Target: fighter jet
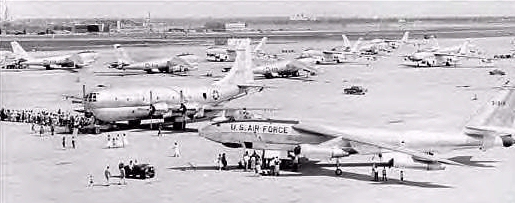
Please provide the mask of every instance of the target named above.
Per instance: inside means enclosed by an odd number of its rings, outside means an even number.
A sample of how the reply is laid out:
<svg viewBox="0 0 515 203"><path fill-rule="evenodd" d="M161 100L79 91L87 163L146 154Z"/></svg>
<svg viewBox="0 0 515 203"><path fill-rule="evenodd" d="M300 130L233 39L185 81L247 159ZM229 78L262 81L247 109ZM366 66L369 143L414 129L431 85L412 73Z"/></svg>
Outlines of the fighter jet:
<svg viewBox="0 0 515 203"><path fill-rule="evenodd" d="M482 63L484 63L488 65L492 65L493 59L480 56L469 50L470 42L471 41L467 40L460 46L455 46L444 48L440 48L435 39L435 44L432 46L427 48L421 49L409 55L404 56L405 66L412 66L419 67L423 66L428 67L434 67L443 66L452 67L450 66L456 67L459 63L461 59L478 59Z"/></svg>
<svg viewBox="0 0 515 203"><path fill-rule="evenodd" d="M199 129L199 135L228 147L237 148L242 147L272 152L277 150L285 152L291 156L303 156L307 158L336 158L336 175L341 175L342 171L339 167L339 159L350 155L365 154L373 154L379 157L379 164L399 168L405 168L427 170L444 170L446 164L457 165L463 164L438 157L434 154L463 149L477 149L486 150L496 146L511 147L515 142L514 138L515 130L515 114L512 109L515 104L515 88L501 90L496 96L489 100L479 112L468 121L461 134L452 134L418 131L396 132L377 129L356 129L339 126L327 126L317 123L305 123L293 120L257 119L245 119L241 120L227 119L221 119Z"/></svg>
<svg viewBox="0 0 515 203"><path fill-rule="evenodd" d="M106 88L84 94L82 102L84 107L83 111L87 117L93 116L98 124L106 124L121 121L128 121L129 125L136 126L146 119L160 119L159 122L172 123L175 129L184 129L187 122L192 119L209 117L226 109L221 106L225 102L245 96L254 91L261 91L264 87L253 83L253 76L251 68L252 62L252 57L250 51L250 39L232 40L236 45L237 56L234 66L231 70L225 77L209 86L191 87L169 87L157 86L145 87L141 86L133 87L118 87Z"/></svg>
<svg viewBox="0 0 515 203"><path fill-rule="evenodd" d="M11 44L13 52L16 56L16 62L18 66L27 66L25 67L34 66L42 66L46 68L46 70L57 69L69 70L71 71L76 68L81 68L86 66L90 64L96 60L98 55L95 51L82 51L77 53L58 56L45 57L41 58L35 58L29 55L21 46L18 42L14 41Z"/></svg>
<svg viewBox="0 0 515 203"><path fill-rule="evenodd" d="M236 53L233 47L229 46L227 47L210 47L206 50L207 60L207 61L214 62L231 62L235 61ZM263 37L261 41L259 43L255 48L252 54L256 57L261 57L265 54L262 49L268 39L267 37Z"/></svg>
<svg viewBox="0 0 515 203"><path fill-rule="evenodd" d="M162 72L160 73L182 74L189 71L198 69L198 58L191 54L181 54L174 56L170 58L163 58L140 62L136 62L130 58L120 44L113 45L115 50L118 61L113 63L109 64L108 68L115 68L121 70L139 70L144 71L149 74Z"/></svg>

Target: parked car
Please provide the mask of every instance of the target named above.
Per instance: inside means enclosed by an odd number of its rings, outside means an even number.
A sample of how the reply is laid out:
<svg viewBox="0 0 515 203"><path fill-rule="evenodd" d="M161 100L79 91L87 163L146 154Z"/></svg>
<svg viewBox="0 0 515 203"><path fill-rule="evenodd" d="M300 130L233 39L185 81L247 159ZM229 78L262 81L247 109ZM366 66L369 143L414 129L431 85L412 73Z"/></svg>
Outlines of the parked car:
<svg viewBox="0 0 515 203"><path fill-rule="evenodd" d="M490 73L488 74L493 75L505 75L505 72L501 70L497 69L493 70L488 72Z"/></svg>
<svg viewBox="0 0 515 203"><path fill-rule="evenodd" d="M360 95L364 95L367 91L367 89L366 89L361 86L352 86L348 88L344 88L344 93L347 94Z"/></svg>
<svg viewBox="0 0 515 203"><path fill-rule="evenodd" d="M132 169L131 169L129 165L125 165L124 167L127 179L128 178L137 178L141 179L152 178L155 176L155 169L153 165L147 164L136 164L138 165L134 165Z"/></svg>

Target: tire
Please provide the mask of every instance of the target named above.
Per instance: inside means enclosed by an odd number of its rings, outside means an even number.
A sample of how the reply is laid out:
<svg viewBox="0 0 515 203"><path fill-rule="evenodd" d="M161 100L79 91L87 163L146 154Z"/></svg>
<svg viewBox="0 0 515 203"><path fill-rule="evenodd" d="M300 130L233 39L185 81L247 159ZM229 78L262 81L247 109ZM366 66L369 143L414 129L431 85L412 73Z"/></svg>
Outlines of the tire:
<svg viewBox="0 0 515 203"><path fill-rule="evenodd" d="M336 169L335 171L335 175L340 176L344 173L343 172L341 169Z"/></svg>

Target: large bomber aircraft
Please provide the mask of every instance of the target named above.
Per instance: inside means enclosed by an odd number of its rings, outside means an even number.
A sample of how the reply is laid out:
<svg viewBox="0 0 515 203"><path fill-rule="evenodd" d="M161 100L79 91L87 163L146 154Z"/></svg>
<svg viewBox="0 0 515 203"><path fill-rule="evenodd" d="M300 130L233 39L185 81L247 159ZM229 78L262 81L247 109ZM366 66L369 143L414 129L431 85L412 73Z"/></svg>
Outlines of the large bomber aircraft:
<svg viewBox="0 0 515 203"><path fill-rule="evenodd" d="M216 113L227 110L228 109L219 106L228 101L248 95L252 91L261 91L264 87L253 83L253 76L251 68L252 64L252 57L250 51L250 39L240 39L234 42L237 48L237 55L234 66L228 74L222 79L208 86L192 87L165 87L161 86L143 87L126 87L102 89L98 91L93 91L85 95L83 99L84 112L87 117L94 116L95 120L97 124L107 124L119 121L128 121L129 125L136 126L140 124L143 119L160 119L160 122L173 123L174 129L184 129L188 118L189 119L209 117Z"/></svg>
<svg viewBox="0 0 515 203"><path fill-rule="evenodd" d="M281 58L273 57L264 52L263 47L267 40L265 36L258 45L254 49L252 53L252 59L254 67L252 68L252 72L257 75L261 75L268 79L272 78L281 77L297 77L301 75L301 72L306 72L306 76L313 75L317 74L318 70L296 59L285 59ZM227 71L231 68L226 68L221 71Z"/></svg>
<svg viewBox="0 0 515 203"><path fill-rule="evenodd" d="M451 46L453 47L440 48L436 40L433 37L433 43L431 46L418 50L410 55L404 56L404 61L408 63L402 64L407 66L422 67L437 67L441 66L454 67L458 65L461 59L477 59L486 64L491 65L493 59L483 57L476 55L472 55L472 51L469 49L470 45L470 41L466 40L462 45Z"/></svg>
<svg viewBox="0 0 515 203"><path fill-rule="evenodd" d="M396 49L397 49L402 45L406 43L408 43L409 32L405 32L400 40L377 39L374 39L361 45L358 49L359 52L364 55L376 55L380 53L381 52L385 52L389 53Z"/></svg>
<svg viewBox="0 0 515 203"><path fill-rule="evenodd" d="M300 71L301 72L306 72L306 76L313 75L317 74L318 70L298 60L292 59L279 59L281 60L265 62L258 66L252 69L254 74L262 75L268 79L278 77L297 77L301 75Z"/></svg>
<svg viewBox="0 0 515 203"><path fill-rule="evenodd" d="M171 58L163 58L150 60L148 61L136 62L130 58L123 48L118 43L114 45L116 56L119 61L109 64L109 68L115 68L121 70L137 70L144 71L150 74L153 73L164 73L181 74L193 70L197 69L198 61L194 55L188 54L182 54L174 56Z"/></svg>
<svg viewBox="0 0 515 203"><path fill-rule="evenodd" d="M207 60L207 61L214 62L231 62L235 61L236 53L236 52L233 47L230 46L226 47L218 47L214 46L216 47L210 47L206 50ZM253 54L254 57L258 57L264 55L262 48L265 44L268 39L267 37L263 37L261 41L259 43L254 49Z"/></svg>
<svg viewBox="0 0 515 203"><path fill-rule="evenodd" d="M70 70L71 71L76 68L81 68L86 66L92 63L97 59L98 55L95 51L82 51L77 53L64 55L47 57L37 58L30 56L21 46L18 42L14 41L11 44L13 52L16 56L17 65L25 67L34 66L44 66L47 70L56 69Z"/></svg>
<svg viewBox="0 0 515 203"><path fill-rule="evenodd" d="M215 122L199 129L199 135L228 147L235 148L241 147L262 150L266 153L278 150L288 152L290 157L301 156L308 158L336 158L336 175L341 175L342 171L339 167L339 159L345 157L356 154L371 154L379 156L379 164L392 167L428 170L445 170L445 164L464 165L457 162L435 156L436 153L464 149L477 149L486 150L495 146L511 147L514 143L515 126L515 114L513 110L515 103L515 89L504 89L488 101L485 105L476 115L471 118L464 128L461 134L448 134L418 131L396 132L383 130L365 129L354 129L346 127L326 126L314 123L302 123L294 120L248 119L236 120L221 117Z"/></svg>

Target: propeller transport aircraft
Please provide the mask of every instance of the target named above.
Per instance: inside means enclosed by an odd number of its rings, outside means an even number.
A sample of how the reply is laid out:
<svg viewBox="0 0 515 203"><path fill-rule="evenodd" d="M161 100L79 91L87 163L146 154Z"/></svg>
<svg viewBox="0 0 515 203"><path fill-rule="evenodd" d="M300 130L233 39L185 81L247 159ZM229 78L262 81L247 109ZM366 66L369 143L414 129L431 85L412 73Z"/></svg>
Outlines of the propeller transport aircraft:
<svg viewBox="0 0 515 203"><path fill-rule="evenodd" d="M84 112L87 117L94 117L96 124L110 124L122 121L128 121L130 126L136 126L142 123L142 120L150 119L152 121L158 119L158 122L167 124L172 123L174 129L184 129L187 122L193 122L194 119L210 117L227 110L236 110L233 108L229 109L221 106L225 102L245 96L254 91L260 91L265 87L254 83L253 76L251 68L252 64L252 57L250 51L250 39L231 40L237 48L237 56L232 69L225 77L209 86L191 87L164 87L160 86L144 87L131 87L107 88L85 94L82 102L85 109L79 110ZM99 126L95 125L95 132L99 133Z"/></svg>
<svg viewBox="0 0 515 203"><path fill-rule="evenodd" d="M10 43L16 58L16 64L22 67L27 68L31 66L43 66L46 70L57 69L67 70L72 71L76 68L82 68L91 64L97 59L98 55L95 51L82 51L77 53L64 55L47 57L37 58L30 56L21 46L18 42L14 41Z"/></svg>
<svg viewBox="0 0 515 203"><path fill-rule="evenodd" d="M199 130L199 135L209 140L220 143L231 148L245 148L263 150L263 153L278 151L288 152L288 157L304 157L312 159L323 158L336 158L336 175L341 175L343 171L339 168L340 158L346 157L357 154L371 154L379 156L381 160L387 160L376 164L399 168L430 170L444 170L446 164L455 165L463 165L463 164L436 156L435 154L455 150L476 148L486 150L496 146L510 147L515 143L514 134L515 113L512 111L515 104L515 88L502 90L495 96L476 114L468 122L460 135L418 131L396 132L383 130L365 129L354 129L346 127L341 127L326 126L315 123L305 123L293 120L257 119L244 119L238 120L226 119L206 125Z"/></svg>

